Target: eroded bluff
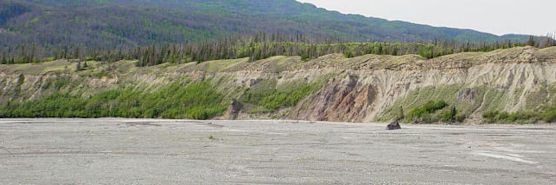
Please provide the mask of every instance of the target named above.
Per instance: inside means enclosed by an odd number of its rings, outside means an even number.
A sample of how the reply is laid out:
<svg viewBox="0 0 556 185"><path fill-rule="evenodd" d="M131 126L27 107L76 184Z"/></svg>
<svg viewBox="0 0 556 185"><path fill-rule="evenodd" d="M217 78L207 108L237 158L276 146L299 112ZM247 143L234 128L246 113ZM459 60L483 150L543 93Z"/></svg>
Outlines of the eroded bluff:
<svg viewBox="0 0 556 185"><path fill-rule="evenodd" d="M202 118L223 119L287 119L360 122L387 121L401 117L408 121L446 121L446 114L466 122L481 122L484 113L496 111L516 112L521 111L540 111L556 104L556 48L538 49L530 47L522 47L483 53L461 53L428 60L415 55L399 56L386 56L368 55L348 59L338 54L325 56L309 61L303 61L298 57L287 57L279 56L253 62L246 59L226 60L181 64L166 64L150 67L135 67L135 61L122 61L114 63L88 62L89 67L79 71L74 70L76 61L56 61L38 64L0 65L0 104L5 107L32 102L39 102L53 94L63 94L88 100L104 92L124 89L138 94L137 104L119 105L120 96L115 96L110 106L137 106L137 113L134 117L195 118L187 115L175 116L194 108L195 98L190 100L187 93L197 96L204 95L179 90L195 83L210 84L206 87L215 91L221 108ZM159 114L146 114L146 105L141 98L168 88L176 86L175 92L186 94L178 96L168 96L177 100L161 106ZM108 102L94 102L101 105ZM172 111L173 115L164 111Z"/></svg>

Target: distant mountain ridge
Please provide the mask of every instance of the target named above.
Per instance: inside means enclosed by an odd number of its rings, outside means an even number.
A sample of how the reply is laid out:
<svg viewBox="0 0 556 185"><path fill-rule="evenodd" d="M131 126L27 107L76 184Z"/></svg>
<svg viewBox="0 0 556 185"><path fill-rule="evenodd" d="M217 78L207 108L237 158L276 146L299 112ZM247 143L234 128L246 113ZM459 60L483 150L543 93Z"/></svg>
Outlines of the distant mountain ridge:
<svg viewBox="0 0 556 185"><path fill-rule="evenodd" d="M348 15L319 8L311 4L302 3L292 0L99 0L0 0L0 31L0 47L33 43L48 48L79 44L87 47L104 48L114 48L120 46L133 46L151 44L192 42L233 35L248 35L260 32L309 35L318 38L336 38L348 41L417 41L450 40L466 42L501 42L509 40L524 42L529 37L524 35L513 35L499 36L472 30L435 27L399 21L393 21L357 15Z"/></svg>

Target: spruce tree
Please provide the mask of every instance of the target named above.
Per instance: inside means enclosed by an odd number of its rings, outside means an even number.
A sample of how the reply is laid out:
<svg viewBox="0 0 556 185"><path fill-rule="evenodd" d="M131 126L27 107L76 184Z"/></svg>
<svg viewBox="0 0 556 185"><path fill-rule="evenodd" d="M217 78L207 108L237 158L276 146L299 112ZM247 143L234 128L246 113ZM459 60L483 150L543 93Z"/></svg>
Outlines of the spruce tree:
<svg viewBox="0 0 556 185"><path fill-rule="evenodd" d="M527 42L527 45L530 46L536 46L536 42L534 36L530 36Z"/></svg>
<svg viewBox="0 0 556 185"><path fill-rule="evenodd" d="M77 72L82 70L81 61L78 61L76 65L76 70Z"/></svg>
<svg viewBox="0 0 556 185"><path fill-rule="evenodd" d="M455 106L452 106L450 114L450 122L452 123L456 122L457 110Z"/></svg>
<svg viewBox="0 0 556 185"><path fill-rule="evenodd" d="M5 55L2 55L2 59L0 60L0 64L7 64L8 61L7 60Z"/></svg>

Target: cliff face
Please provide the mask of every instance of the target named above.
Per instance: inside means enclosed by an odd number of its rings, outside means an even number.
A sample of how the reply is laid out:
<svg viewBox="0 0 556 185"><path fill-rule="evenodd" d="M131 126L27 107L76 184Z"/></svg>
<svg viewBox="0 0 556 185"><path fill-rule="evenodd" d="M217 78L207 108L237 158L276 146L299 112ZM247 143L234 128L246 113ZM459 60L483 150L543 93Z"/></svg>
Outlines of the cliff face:
<svg viewBox="0 0 556 185"><path fill-rule="evenodd" d="M380 120L385 121L392 118L399 107L408 109L431 100L444 100L455 106L471 120L479 120L485 111L506 111L511 112L523 110L534 110L553 104L555 100L556 70L554 48L539 50L531 48L519 48L488 53L469 53L453 55L430 60L423 60L405 57L393 59L397 62L388 61L384 63L372 57L361 57L368 62L359 63L332 80L316 93L310 96L300 103L291 113L291 118L339 121L367 121ZM377 65L388 65L380 67L373 67Z"/></svg>
<svg viewBox="0 0 556 185"><path fill-rule="evenodd" d="M114 88L129 88L139 91L153 91L176 81L209 81L225 98L224 104L234 109L232 118L244 119L263 118L275 118L355 122L386 121L395 118L399 111L406 113L412 109L432 100L442 100L466 117L467 122L480 122L483 113L490 111L535 111L556 103L556 48L539 49L523 47L484 53L464 53L446 56L428 60L415 56L382 56L370 55L353 58L345 58L340 55L330 55L306 62L301 61L298 57L274 57L260 61L250 62L246 59L212 61L199 64L168 64L152 67L136 68L133 61L123 61L112 64L106 64L99 62L88 62L89 67L81 71L75 72L75 63L60 61L38 64L10 65L0 65L0 104L5 104L9 101L28 101L35 100L55 92L61 92L85 97ZM283 97L291 103L273 106L267 96ZM255 101L258 96L262 97L262 101ZM230 106L233 102L237 106Z"/></svg>

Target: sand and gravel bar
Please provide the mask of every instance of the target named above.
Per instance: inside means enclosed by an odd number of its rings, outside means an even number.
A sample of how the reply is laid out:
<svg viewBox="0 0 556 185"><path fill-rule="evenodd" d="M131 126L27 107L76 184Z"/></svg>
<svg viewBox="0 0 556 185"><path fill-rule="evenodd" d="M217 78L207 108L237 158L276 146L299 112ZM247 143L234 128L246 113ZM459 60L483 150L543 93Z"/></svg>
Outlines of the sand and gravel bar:
<svg viewBox="0 0 556 185"><path fill-rule="evenodd" d="M463 126L433 125L403 125L403 130L385 131L385 124L368 124L311 122L293 121L197 121L125 119L106 119L0 119L0 184L224 184L505 184L556 184L556 125L485 125Z"/></svg>

